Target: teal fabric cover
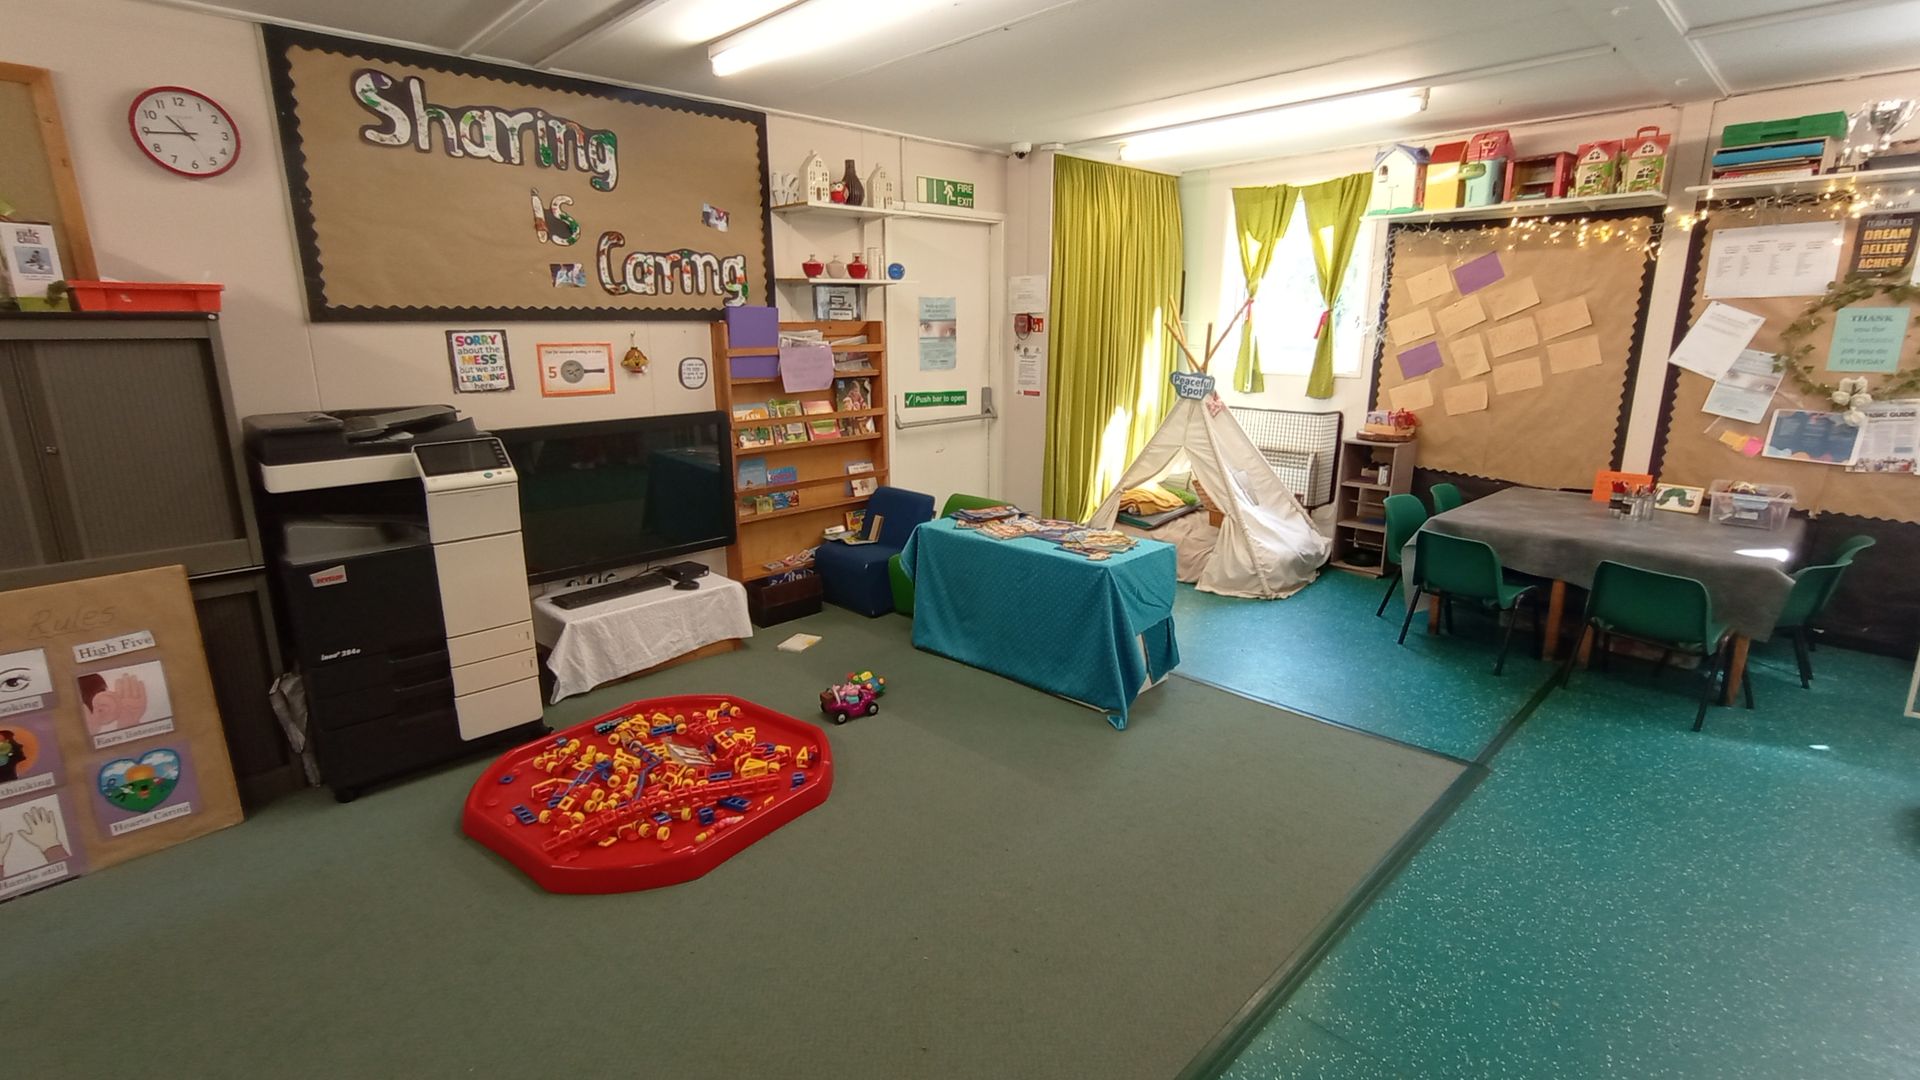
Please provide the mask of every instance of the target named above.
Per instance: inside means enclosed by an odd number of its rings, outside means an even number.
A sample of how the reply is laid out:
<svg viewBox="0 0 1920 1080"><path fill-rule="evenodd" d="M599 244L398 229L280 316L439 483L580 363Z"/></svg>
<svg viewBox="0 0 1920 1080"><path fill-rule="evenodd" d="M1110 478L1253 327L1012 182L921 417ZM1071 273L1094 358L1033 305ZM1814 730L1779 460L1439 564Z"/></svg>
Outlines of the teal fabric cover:
<svg viewBox="0 0 1920 1080"><path fill-rule="evenodd" d="M901 563L915 584L914 646L1107 711L1110 724L1124 730L1130 705L1146 681L1160 679L1179 663L1173 618L1176 576L1176 549L1165 542L1142 540L1135 549L1095 562L1037 539L994 540L944 518L919 525L904 550Z"/></svg>

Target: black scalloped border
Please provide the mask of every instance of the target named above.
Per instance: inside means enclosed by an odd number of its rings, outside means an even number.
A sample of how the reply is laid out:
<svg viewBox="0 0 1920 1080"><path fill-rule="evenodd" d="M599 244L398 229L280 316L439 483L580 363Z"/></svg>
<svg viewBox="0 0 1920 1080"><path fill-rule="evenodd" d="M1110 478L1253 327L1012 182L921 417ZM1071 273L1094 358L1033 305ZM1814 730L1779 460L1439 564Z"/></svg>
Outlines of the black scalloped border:
<svg viewBox="0 0 1920 1080"><path fill-rule="evenodd" d="M262 26L280 145L286 171L306 293L308 319L313 322L389 322L500 319L512 321L710 321L721 316L725 306L668 308L608 306L595 308L520 306L437 307L333 305L327 300L309 180L299 129L289 52L296 47L378 62L401 63L431 70L749 123L756 128L763 246L762 299L772 302L773 265L767 116L763 112L429 52L272 25Z"/></svg>
<svg viewBox="0 0 1920 1080"><path fill-rule="evenodd" d="M1629 346L1629 352L1609 467L1618 470L1624 458L1628 426L1635 398L1642 351L1650 310L1651 289L1658 258L1645 260ZM1407 231L1477 231L1486 228L1487 221L1424 223L1417 229L1410 223L1389 221L1386 253L1383 262L1383 286L1376 326L1384 328L1399 237ZM1657 243L1664 239L1664 215L1657 210L1629 208L1583 214L1590 222L1649 218L1650 237ZM1380 389L1380 377L1386 349L1384 333L1377 333L1374 366L1368 397L1369 409L1377 409ZM1452 473L1507 484L1517 482L1493 475ZM1439 472L1416 464L1417 471Z"/></svg>

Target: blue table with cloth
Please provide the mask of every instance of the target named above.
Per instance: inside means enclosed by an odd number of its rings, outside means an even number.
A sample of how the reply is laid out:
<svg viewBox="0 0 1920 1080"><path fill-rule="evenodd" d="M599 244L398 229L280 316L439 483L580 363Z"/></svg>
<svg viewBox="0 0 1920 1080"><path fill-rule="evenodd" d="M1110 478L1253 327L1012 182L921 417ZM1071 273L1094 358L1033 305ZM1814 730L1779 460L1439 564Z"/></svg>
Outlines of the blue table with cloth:
<svg viewBox="0 0 1920 1080"><path fill-rule="evenodd" d="M996 540L945 518L919 525L902 553L903 569L915 581L914 646L1104 710L1114 728L1125 729L1129 706L1142 690L1170 672L1180 661L1172 618L1177 558L1173 545L1149 540L1105 560L1091 560L1034 537Z"/></svg>

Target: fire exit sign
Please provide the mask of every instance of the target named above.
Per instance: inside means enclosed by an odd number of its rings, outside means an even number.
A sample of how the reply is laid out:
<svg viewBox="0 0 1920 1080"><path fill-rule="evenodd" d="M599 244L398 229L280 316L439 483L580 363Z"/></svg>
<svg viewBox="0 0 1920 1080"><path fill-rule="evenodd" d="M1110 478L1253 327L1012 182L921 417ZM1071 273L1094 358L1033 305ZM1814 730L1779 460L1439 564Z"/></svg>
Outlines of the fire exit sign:
<svg viewBox="0 0 1920 1080"><path fill-rule="evenodd" d="M920 202L931 204L967 208L974 208L974 184L970 182L923 176L917 177Z"/></svg>
<svg viewBox="0 0 1920 1080"><path fill-rule="evenodd" d="M968 394L967 390L943 390L941 391L909 392L905 393L905 407L909 408L941 406L967 405Z"/></svg>

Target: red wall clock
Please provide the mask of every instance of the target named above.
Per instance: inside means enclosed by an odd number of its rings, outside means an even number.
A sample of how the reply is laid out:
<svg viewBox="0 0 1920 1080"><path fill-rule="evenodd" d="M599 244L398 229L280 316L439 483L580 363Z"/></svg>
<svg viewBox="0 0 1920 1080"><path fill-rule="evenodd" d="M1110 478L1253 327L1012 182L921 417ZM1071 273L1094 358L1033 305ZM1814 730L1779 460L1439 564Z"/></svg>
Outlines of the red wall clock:
<svg viewBox="0 0 1920 1080"><path fill-rule="evenodd" d="M174 173L194 179L216 177L231 168L240 154L241 136L229 113L215 101L195 91L178 86L156 86L134 98L128 116L130 130L137 145L153 162Z"/></svg>

